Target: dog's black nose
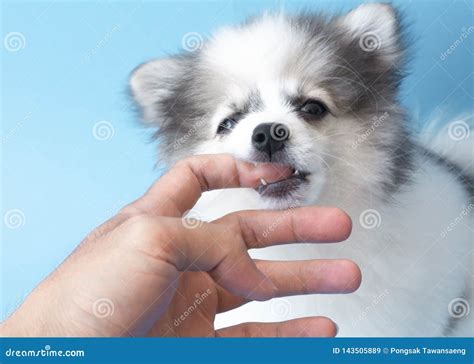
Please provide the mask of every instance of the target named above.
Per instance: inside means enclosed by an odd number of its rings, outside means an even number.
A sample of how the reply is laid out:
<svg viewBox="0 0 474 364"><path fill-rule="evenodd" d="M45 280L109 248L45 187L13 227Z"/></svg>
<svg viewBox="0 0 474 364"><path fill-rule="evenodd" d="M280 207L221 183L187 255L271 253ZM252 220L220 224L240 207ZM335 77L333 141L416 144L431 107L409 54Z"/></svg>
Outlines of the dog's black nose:
<svg viewBox="0 0 474 364"><path fill-rule="evenodd" d="M285 141L289 140L290 132L288 127L283 124L279 123L261 123L254 129L252 137L252 143L256 149L263 152L267 154L271 157L274 153L282 149L283 149Z"/></svg>

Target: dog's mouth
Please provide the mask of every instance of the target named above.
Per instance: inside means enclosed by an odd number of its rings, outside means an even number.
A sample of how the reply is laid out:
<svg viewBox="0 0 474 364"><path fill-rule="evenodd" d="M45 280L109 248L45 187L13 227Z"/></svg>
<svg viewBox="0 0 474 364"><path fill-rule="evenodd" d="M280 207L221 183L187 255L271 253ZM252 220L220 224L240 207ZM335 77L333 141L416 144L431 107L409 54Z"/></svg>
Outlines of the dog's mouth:
<svg viewBox="0 0 474 364"><path fill-rule="evenodd" d="M308 180L309 172L290 166L292 172L290 176L282 179L271 182L268 182L263 179L260 180L261 183L259 187L256 188L257 192L262 196L266 197L279 198L284 198L298 190L301 186L309 182Z"/></svg>

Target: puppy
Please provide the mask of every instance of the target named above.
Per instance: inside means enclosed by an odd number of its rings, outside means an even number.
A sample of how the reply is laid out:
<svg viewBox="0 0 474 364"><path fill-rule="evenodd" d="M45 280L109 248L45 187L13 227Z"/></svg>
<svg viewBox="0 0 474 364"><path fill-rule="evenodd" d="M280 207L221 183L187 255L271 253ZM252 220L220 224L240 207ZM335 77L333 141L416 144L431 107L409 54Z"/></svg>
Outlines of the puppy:
<svg viewBox="0 0 474 364"><path fill-rule="evenodd" d="M245 209L283 209L305 205L332 205L344 209L353 218L353 233L347 242L333 245L291 245L268 248L251 253L253 257L271 259L346 258L358 262L364 278L359 289L350 295L315 295L275 299L268 302L251 303L218 317L217 326L226 326L246 321L275 321L310 315L326 315L338 323L340 336L434 336L451 335L472 336L474 326L469 312L472 302L473 216L472 139L465 129L466 138L442 137L454 131L444 128L423 144L418 136L409 132L410 123L398 101L398 92L407 57L406 41L397 11L388 4L365 4L342 16L267 14L238 26L222 29L195 51L144 63L133 71L130 80L131 91L146 123L157 130L159 155L168 166L184 157L197 154L229 153L246 161L276 163L290 166L294 172L291 177L271 183L264 180L258 189L235 189L205 193L192 212L194 217L211 220L233 211ZM461 127L469 126L462 120Z"/></svg>

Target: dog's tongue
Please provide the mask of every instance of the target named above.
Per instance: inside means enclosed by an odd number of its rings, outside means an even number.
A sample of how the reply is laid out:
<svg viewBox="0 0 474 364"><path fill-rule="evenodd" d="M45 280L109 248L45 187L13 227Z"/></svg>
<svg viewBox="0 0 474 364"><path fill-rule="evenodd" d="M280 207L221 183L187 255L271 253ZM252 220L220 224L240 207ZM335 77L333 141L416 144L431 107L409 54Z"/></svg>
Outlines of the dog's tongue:
<svg viewBox="0 0 474 364"><path fill-rule="evenodd" d="M289 178L293 173L293 169L288 166L270 163L259 163L256 168L256 170L260 176L259 178L263 180L268 183L271 183Z"/></svg>

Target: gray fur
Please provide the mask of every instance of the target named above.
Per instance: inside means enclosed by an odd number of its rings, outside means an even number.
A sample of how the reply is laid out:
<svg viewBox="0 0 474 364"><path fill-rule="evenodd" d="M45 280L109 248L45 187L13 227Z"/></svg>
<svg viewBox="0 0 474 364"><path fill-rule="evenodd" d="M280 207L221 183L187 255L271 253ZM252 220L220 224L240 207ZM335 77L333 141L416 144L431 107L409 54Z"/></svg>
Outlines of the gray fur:
<svg viewBox="0 0 474 364"><path fill-rule="evenodd" d="M396 45L389 52L394 62L388 62L384 59L386 48L369 53L360 48L360 38L347 35L348 31L341 23L341 17L329 17L318 14L305 13L286 17L289 23L303 41L297 53L288 55L287 66L288 72L295 71L302 76L303 82L314 82L329 92L341 112L338 117L349 116L370 127L370 120L387 112L389 119L367 141L367 145L377 150L386 152L389 163L385 179L381 184L380 194L386 196L398 190L400 186L408 181L412 164L413 147L405 126L405 117L403 111L397 104L397 95L399 86L404 74L406 47L405 36L396 11L391 9L397 19L396 38L389 40ZM173 66L168 65L161 70L161 75L155 72L147 75L151 80L144 89L131 91L140 105L138 93L150 93L150 86L164 90L151 105L142 105L144 114L152 116L150 125L157 128L156 136L159 140L160 156L169 164L192 153L195 147L208 138L206 128L202 126L203 121L211 117L222 98L222 83L228 82L206 64L203 54L206 48L206 43L202 50L192 53L184 53L174 58ZM324 69L323 76L318 72L316 80L312 72L312 64L323 44L327 47L328 53L323 56L331 58ZM246 113L258 111L262 103L257 92L251 90L247 104L237 112ZM239 26L244 29L259 21L258 17ZM323 131L327 127L323 122L313 126ZM383 133L390 133L393 138L384 138ZM176 143L184 137L187 143Z"/></svg>

